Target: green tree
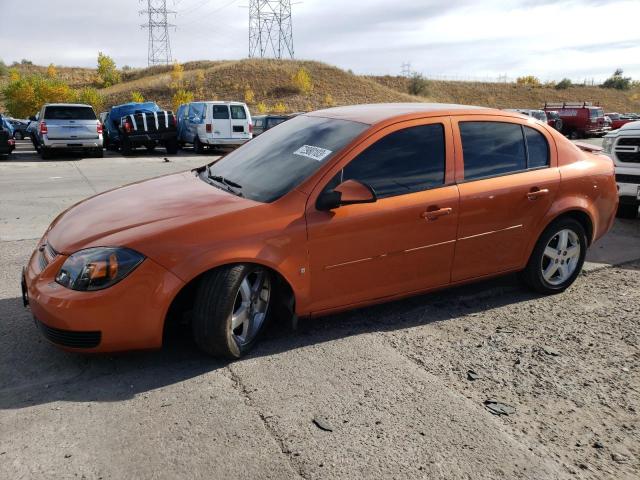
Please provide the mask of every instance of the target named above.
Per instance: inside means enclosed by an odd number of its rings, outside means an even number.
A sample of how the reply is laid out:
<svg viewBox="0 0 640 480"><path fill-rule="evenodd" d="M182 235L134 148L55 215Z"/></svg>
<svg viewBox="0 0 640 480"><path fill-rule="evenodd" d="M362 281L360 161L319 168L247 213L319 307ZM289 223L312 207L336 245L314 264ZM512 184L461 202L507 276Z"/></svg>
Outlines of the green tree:
<svg viewBox="0 0 640 480"><path fill-rule="evenodd" d="M87 104L92 106L96 112L101 112L105 104L104 97L99 93L97 89L90 87L86 87L77 91L75 96L78 103Z"/></svg>
<svg viewBox="0 0 640 480"><path fill-rule="evenodd" d="M565 78L556 84L555 89L560 90L564 90L571 87L572 86L572 82L569 78Z"/></svg>
<svg viewBox="0 0 640 480"><path fill-rule="evenodd" d="M115 60L99 51L97 60L98 66L97 72L98 76L98 80L101 86L106 87L119 83L121 80L120 74L117 70Z"/></svg>
<svg viewBox="0 0 640 480"><path fill-rule="evenodd" d="M415 95L423 95L426 93L429 83L427 79L425 79L423 75L417 72L413 72L409 80L408 90L410 94Z"/></svg>
<svg viewBox="0 0 640 480"><path fill-rule="evenodd" d="M8 73L8 69L5 63L0 59L0 77L6 76Z"/></svg>
<svg viewBox="0 0 640 480"><path fill-rule="evenodd" d="M630 90L632 83L632 77L623 77L623 69L618 68L611 77L608 78L602 85L603 88L607 88L621 90Z"/></svg>

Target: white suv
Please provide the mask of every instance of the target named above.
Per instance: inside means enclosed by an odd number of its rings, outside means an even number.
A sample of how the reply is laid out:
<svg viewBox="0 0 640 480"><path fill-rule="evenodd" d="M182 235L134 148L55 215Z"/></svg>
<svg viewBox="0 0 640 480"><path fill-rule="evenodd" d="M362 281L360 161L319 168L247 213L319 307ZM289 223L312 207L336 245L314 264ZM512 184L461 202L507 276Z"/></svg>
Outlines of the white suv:
<svg viewBox="0 0 640 480"><path fill-rule="evenodd" d="M616 171L616 179L619 191L620 203L618 212L620 217L627 218L636 218L640 204L640 120L623 125L620 129L609 132L603 139L603 151L613 159Z"/></svg>
<svg viewBox="0 0 640 480"><path fill-rule="evenodd" d="M246 104L240 102L209 101L205 102L197 102L181 105L177 112L178 122L178 141L180 145L193 144L195 152L201 153L206 146L238 146L250 140L253 136L253 128L250 113Z"/></svg>

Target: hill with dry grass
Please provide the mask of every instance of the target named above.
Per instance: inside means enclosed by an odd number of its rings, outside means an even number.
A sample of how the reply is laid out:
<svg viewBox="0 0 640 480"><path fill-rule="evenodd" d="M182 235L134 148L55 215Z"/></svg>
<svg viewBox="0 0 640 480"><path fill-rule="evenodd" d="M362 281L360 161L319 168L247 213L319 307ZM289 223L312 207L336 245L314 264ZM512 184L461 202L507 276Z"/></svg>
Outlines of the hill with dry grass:
<svg viewBox="0 0 640 480"><path fill-rule="evenodd" d="M601 104L607 111L640 111L640 90L621 91L596 87L574 86L562 91L548 86L533 87L506 83L490 83L439 81L427 81L421 96L409 95L409 79L398 76L360 76L323 63L312 61L252 59L230 61L201 61L184 63L180 87L192 93L195 100L226 100L247 101L254 114L260 110L273 111L278 109L290 112L312 110L337 105L390 102L424 102L455 103L504 108L539 108L547 101L590 101ZM128 69L121 72L122 82L99 91L105 100L105 107L130 101L132 92L139 92L148 100L153 100L166 108L172 108L172 98L177 88L172 73L172 66L158 66L142 69ZM95 69L56 66L57 76L75 88L95 86L97 77ZM292 78L301 67L309 73L312 89L305 93L294 85ZM46 74L47 67L32 65L17 65L21 74Z"/></svg>

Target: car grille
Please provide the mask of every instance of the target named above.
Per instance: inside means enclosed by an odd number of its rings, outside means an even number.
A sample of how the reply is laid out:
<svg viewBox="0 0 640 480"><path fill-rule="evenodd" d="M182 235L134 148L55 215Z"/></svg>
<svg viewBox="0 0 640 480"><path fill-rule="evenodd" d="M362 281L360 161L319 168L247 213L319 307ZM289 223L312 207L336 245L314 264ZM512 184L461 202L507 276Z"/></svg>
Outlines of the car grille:
<svg viewBox="0 0 640 480"><path fill-rule="evenodd" d="M616 182L621 183L640 184L640 175L622 174L615 174Z"/></svg>
<svg viewBox="0 0 640 480"><path fill-rule="evenodd" d="M640 137L623 137L618 140L614 149L618 161L628 163L640 163Z"/></svg>
<svg viewBox="0 0 640 480"><path fill-rule="evenodd" d="M83 332L63 330L51 327L48 326L38 320L35 321L45 337L54 344L72 348L95 348L100 344L101 338L101 331L89 331Z"/></svg>
<svg viewBox="0 0 640 480"><path fill-rule="evenodd" d="M58 254L53 248L50 244L46 243L39 247L39 256L38 260L40 268L40 271L43 271L51 262L55 260Z"/></svg>

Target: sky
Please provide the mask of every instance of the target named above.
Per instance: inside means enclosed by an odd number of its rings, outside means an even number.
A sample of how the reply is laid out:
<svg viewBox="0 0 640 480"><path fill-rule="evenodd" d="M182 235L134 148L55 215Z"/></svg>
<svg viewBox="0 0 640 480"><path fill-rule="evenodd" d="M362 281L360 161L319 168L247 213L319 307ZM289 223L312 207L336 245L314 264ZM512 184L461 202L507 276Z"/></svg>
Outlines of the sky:
<svg viewBox="0 0 640 480"><path fill-rule="evenodd" d="M474 79L534 75L543 80L570 78L575 81L586 79L604 80L619 66L629 76L640 79L640 0L510 0L292 0L295 58L321 61L362 74L401 74L402 63L411 63L411 69L433 78L441 77ZM145 20L139 13L147 4L138 0L28 0L28 8L17 8L21 3L14 0L0 0L0 18L4 19L0 31L0 58L6 63L27 59L42 65L95 66L98 50L112 56L119 66L144 67L147 63L147 32L139 26ZM172 54L176 61L228 59L245 58L248 54L248 0L167 0L170 8L176 11L170 21L177 26L170 31Z"/></svg>

